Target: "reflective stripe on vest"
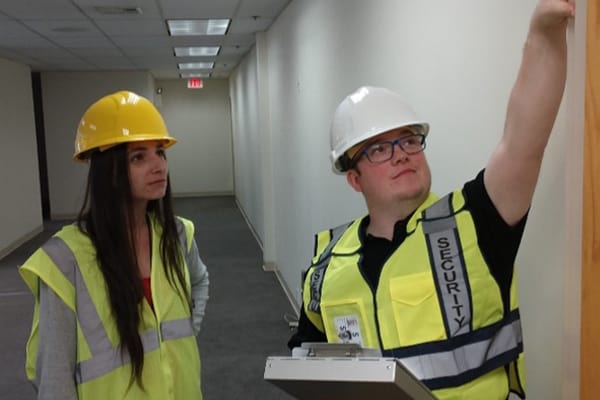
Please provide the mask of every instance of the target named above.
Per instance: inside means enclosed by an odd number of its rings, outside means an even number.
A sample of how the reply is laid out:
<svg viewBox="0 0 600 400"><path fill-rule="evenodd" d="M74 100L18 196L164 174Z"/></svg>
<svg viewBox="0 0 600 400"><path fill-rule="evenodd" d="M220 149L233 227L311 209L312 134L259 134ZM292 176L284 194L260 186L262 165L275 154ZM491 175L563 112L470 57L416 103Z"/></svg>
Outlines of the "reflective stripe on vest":
<svg viewBox="0 0 600 400"><path fill-rule="evenodd" d="M521 323L518 309L513 310L501 320L490 325L473 329L472 322L473 308L467 269L452 201L451 193L425 209L419 222L424 235L442 317L447 335L447 339L391 349L382 349L383 356L397 358L432 390L460 386L496 369L506 366L517 359L523 350ZM320 300L321 295L323 275L330 261L331 249L327 253L326 257L320 257L315 269L320 268L320 276L316 286L311 279L311 298Z"/></svg>
<svg viewBox="0 0 600 400"><path fill-rule="evenodd" d="M78 363L76 367L76 383L80 384L99 377L129 363L130 359L126 351L121 351L120 346L113 347L80 272L75 256L64 240L58 237L52 237L41 247L75 289L77 317L84 337L89 348L92 358ZM191 317L160 322L160 330L162 341L172 340L194 336ZM159 348L159 339L157 330L150 329L140 335L145 354ZM182 234L185 238L185 229L178 229L181 243L185 243L181 237Z"/></svg>
<svg viewBox="0 0 600 400"><path fill-rule="evenodd" d="M451 205L452 197L447 195L426 209L423 214L422 225L426 240L438 295L441 303L441 308L447 337L452 337L472 331L472 306L466 269L456 221Z"/></svg>
<svg viewBox="0 0 600 400"><path fill-rule="evenodd" d="M506 365L517 357L523 350L521 322L518 311L514 311L504 319L495 324L477 330L469 334L453 338L446 341L413 346L405 348L389 349L382 352L384 356L397 358L416 376L432 390L443 388L460 386L486 373Z"/></svg>
<svg viewBox="0 0 600 400"><path fill-rule="evenodd" d="M331 230L331 239L326 247L319 257L318 261L313 266L313 272L311 276L310 287L310 301L308 305L308 310L315 312L320 312L320 308L321 292L324 275L332 254L332 249L349 226L350 222L339 226Z"/></svg>

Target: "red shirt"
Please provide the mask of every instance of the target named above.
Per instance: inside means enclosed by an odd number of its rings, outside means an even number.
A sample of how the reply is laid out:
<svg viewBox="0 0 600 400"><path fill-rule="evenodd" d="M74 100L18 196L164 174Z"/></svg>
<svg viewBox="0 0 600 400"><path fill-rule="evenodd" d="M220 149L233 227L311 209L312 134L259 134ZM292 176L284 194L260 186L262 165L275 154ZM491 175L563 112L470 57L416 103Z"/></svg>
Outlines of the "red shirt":
<svg viewBox="0 0 600 400"><path fill-rule="evenodd" d="M144 292L144 295L150 306L153 308L153 304L151 288L151 280L148 276L148 278L142 278L142 284Z"/></svg>

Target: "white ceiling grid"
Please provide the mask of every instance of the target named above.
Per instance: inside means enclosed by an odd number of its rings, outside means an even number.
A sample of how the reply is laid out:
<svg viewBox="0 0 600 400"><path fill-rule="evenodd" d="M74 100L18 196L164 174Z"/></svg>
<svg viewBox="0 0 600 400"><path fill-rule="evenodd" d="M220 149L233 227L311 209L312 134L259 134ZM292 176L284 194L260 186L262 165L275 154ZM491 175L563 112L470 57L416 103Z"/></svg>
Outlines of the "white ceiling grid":
<svg viewBox="0 0 600 400"><path fill-rule="evenodd" d="M268 28L291 0L115 0L108 3L104 0L0 0L0 57L6 58L29 65L33 71L88 71L149 70L156 79L179 78L178 63L212 61L216 66L210 72L212 78L226 78L255 42L255 34ZM232 19L227 34L222 36L169 36L166 19L208 19ZM175 57L173 48L185 46L222 46L219 55L210 57ZM107 6L136 9L140 8L142 13L118 14L100 13L97 8Z"/></svg>

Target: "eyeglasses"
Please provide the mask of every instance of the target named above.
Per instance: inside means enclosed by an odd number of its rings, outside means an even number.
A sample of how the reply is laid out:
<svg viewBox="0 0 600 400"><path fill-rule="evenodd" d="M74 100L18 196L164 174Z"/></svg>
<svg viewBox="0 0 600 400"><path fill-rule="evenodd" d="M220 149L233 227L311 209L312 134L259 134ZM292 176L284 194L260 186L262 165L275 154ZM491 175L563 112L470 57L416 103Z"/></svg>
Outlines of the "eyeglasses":
<svg viewBox="0 0 600 400"><path fill-rule="evenodd" d="M413 134L401 137L393 141L387 141L377 142L368 146L354 157L353 164L357 162L362 155L365 155L371 163L381 163L390 160L393 156L394 152L394 148L397 144L406 154L413 155L421 152L426 148L425 139L425 135L421 134Z"/></svg>

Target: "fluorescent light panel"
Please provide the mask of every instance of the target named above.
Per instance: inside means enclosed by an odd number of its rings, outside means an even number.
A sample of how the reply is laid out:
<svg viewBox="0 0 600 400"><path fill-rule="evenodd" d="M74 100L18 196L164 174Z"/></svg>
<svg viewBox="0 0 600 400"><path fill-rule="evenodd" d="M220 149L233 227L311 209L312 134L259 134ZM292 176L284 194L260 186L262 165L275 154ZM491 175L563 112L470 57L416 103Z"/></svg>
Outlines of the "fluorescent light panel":
<svg viewBox="0 0 600 400"><path fill-rule="evenodd" d="M179 57L186 56L216 56L220 50L220 46L205 46L201 47L174 47L175 55Z"/></svg>
<svg viewBox="0 0 600 400"><path fill-rule="evenodd" d="M188 69L186 70L193 69L212 69L214 66L214 62L193 62L189 63L179 63L177 67L181 70Z"/></svg>
<svg viewBox="0 0 600 400"><path fill-rule="evenodd" d="M224 35L229 27L230 19L199 19L195 20L167 20L168 29L171 36L209 35Z"/></svg>
<svg viewBox="0 0 600 400"><path fill-rule="evenodd" d="M211 76L211 74L207 72L189 72L187 73L180 73L180 77L183 78L191 78L195 77L202 78L207 78Z"/></svg>

